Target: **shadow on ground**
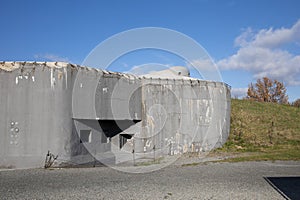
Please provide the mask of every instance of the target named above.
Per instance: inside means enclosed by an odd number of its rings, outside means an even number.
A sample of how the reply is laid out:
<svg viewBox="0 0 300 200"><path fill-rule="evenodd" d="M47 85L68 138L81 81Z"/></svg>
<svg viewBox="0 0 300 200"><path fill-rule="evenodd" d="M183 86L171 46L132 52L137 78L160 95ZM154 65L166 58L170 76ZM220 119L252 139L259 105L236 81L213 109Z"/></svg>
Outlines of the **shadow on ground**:
<svg viewBox="0 0 300 200"><path fill-rule="evenodd" d="M292 200L300 198L300 177L264 177L265 180L286 199L292 199Z"/></svg>

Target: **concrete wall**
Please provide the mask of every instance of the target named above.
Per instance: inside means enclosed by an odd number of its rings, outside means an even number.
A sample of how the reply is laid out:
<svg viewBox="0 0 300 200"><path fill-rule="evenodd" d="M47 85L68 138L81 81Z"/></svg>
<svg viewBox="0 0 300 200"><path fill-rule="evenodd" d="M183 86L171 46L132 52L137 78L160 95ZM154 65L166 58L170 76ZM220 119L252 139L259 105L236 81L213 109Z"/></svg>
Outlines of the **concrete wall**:
<svg viewBox="0 0 300 200"><path fill-rule="evenodd" d="M122 120L126 119L135 120L141 120L141 90L139 89L142 81L138 77L111 72L104 71L88 68L79 68L77 76L74 84L73 93L73 118L80 119L88 119L111 120Z"/></svg>
<svg viewBox="0 0 300 200"><path fill-rule="evenodd" d="M79 136L81 130L91 130L92 140L84 145L87 151L91 153L93 158L90 158L79 150L76 154L76 156L72 156L72 163L83 163L95 159L105 164L110 164L116 161L115 155L119 163L122 159L120 153L120 139L119 134L127 134L124 131L137 122L142 120L141 117L142 112L141 99L141 79L137 77L129 75L86 68L78 69L77 77L74 83L72 98L73 106L73 117L75 126L74 130ZM104 142L101 138L106 138L107 142ZM77 140L77 144L71 145L74 146L79 145Z"/></svg>
<svg viewBox="0 0 300 200"><path fill-rule="evenodd" d="M73 72L74 68L65 65L55 66L54 63L50 65L31 63L6 63L6 67L18 67L12 71L0 70L0 96L1 100L0 107L0 167L24 168L29 167L39 167L44 165L44 161L48 150L57 155L62 159L69 160L70 150L67 145L71 139L72 127L72 112L70 103L72 96L72 78L77 74Z"/></svg>
<svg viewBox="0 0 300 200"><path fill-rule="evenodd" d="M133 138L134 142L131 142L131 148L137 153L144 153L156 151L158 155L171 155L189 152L208 151L216 147L220 147L225 142L228 137L230 124L230 89L227 84L196 80L160 79L143 79L142 94L142 119L140 130Z"/></svg>
<svg viewBox="0 0 300 200"><path fill-rule="evenodd" d="M44 166L46 157L48 151L57 157L56 165L76 165L94 161L94 157L90 154L89 149L93 148L98 144L96 150L112 160L115 160L112 154L108 155L104 153L110 151L110 144L99 143L97 135L103 134L99 128L98 122L90 112L81 113L82 119L75 121L73 115L74 106L73 100L83 99L85 109L78 109L84 111L88 111L89 107L95 108L89 105L96 98L73 98L73 91L76 80L78 74L94 76L102 73L101 71L92 70L88 68L73 65L66 63L34 63L30 62L22 63L18 62L14 63L9 62L0 64L0 101L0 167L11 168L17 168L40 167ZM92 144L80 143L80 133L76 126L85 130L91 130L93 135ZM92 86L94 80L87 77L83 83L86 90ZM85 114L90 121L84 120L84 113ZM89 92L81 95L88 95ZM81 104L79 108L83 108Z"/></svg>
<svg viewBox="0 0 300 200"><path fill-rule="evenodd" d="M125 74L109 72L65 63L59 63L5 62L0 64L0 167L22 168L43 166L48 151L58 156L56 165L74 165L94 162L97 160L106 164L116 163L132 160L133 149L138 160L140 154L151 153L155 150L160 155L170 155L193 151L207 151L224 143L228 137L230 121L230 87L223 83L213 82L184 78L169 79L151 78L143 78Z"/></svg>

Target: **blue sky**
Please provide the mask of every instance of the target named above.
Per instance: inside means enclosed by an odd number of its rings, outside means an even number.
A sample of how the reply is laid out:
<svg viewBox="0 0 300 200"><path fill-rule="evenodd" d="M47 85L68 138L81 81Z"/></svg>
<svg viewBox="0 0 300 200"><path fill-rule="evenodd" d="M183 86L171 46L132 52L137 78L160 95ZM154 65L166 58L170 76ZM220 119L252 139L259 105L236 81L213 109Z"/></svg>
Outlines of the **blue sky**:
<svg viewBox="0 0 300 200"><path fill-rule="evenodd" d="M284 0L197 0L110 0L88 1L70 0L61 1L55 0L50 1L30 0L26 1L6 0L1 0L0 24L1 28L0 41L0 60L11 60L66 61L78 64L82 63L86 57L97 45L113 35L133 28L150 27L160 27L178 31L192 38L204 47L218 66L224 81L232 86L233 96L242 95L250 82L254 82L258 77L267 76L282 81L287 85L290 102L300 97L300 1ZM111 70L120 71L127 71L131 68L148 63L157 63L168 66L185 64L184 60L168 53L157 50L147 50L129 54L120 58L113 63Z"/></svg>

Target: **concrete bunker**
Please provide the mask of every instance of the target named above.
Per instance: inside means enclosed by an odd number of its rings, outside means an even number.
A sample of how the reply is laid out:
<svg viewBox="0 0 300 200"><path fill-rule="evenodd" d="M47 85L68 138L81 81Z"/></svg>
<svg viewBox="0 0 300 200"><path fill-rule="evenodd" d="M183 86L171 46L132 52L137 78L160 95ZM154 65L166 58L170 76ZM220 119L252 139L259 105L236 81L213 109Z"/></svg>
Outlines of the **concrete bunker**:
<svg viewBox="0 0 300 200"><path fill-rule="evenodd" d="M230 88L226 83L200 80L188 77L189 72L177 67L171 77L164 73L141 76L112 72L60 62L0 62L0 166L8 168L21 168L40 167L44 165L46 155L49 155L48 151L57 156L55 166L75 165L91 163L117 164L124 162L131 162L134 154L135 159L141 159L155 151L156 156L160 157L194 151L208 151L224 144L229 134L230 116Z"/></svg>

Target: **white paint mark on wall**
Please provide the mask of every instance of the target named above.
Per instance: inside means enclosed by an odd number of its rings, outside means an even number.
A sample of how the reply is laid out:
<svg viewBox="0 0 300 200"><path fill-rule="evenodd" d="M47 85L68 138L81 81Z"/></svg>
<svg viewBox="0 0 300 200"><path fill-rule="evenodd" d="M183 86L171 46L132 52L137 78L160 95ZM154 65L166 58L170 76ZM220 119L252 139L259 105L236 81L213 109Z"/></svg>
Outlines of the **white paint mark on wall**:
<svg viewBox="0 0 300 200"><path fill-rule="evenodd" d="M108 88L106 87L107 88L103 88L103 93L107 93L108 92Z"/></svg>
<svg viewBox="0 0 300 200"><path fill-rule="evenodd" d="M222 126L222 122L223 121L219 120L219 127L220 141L224 140L223 139L223 134L222 129L223 127Z"/></svg>
<svg viewBox="0 0 300 200"><path fill-rule="evenodd" d="M146 143L146 147L150 148L150 147L152 143L152 141L151 140L147 140Z"/></svg>
<svg viewBox="0 0 300 200"><path fill-rule="evenodd" d="M55 89L54 88L55 81L54 74L53 70L54 72L53 68L51 68L50 73L50 79L51 85L51 89Z"/></svg>
<svg viewBox="0 0 300 200"><path fill-rule="evenodd" d="M209 115L209 108L207 107L206 113L206 117L210 116Z"/></svg>
<svg viewBox="0 0 300 200"><path fill-rule="evenodd" d="M67 82L68 84L67 75L67 69L65 68L63 68L65 79L65 81L66 89L68 88Z"/></svg>

